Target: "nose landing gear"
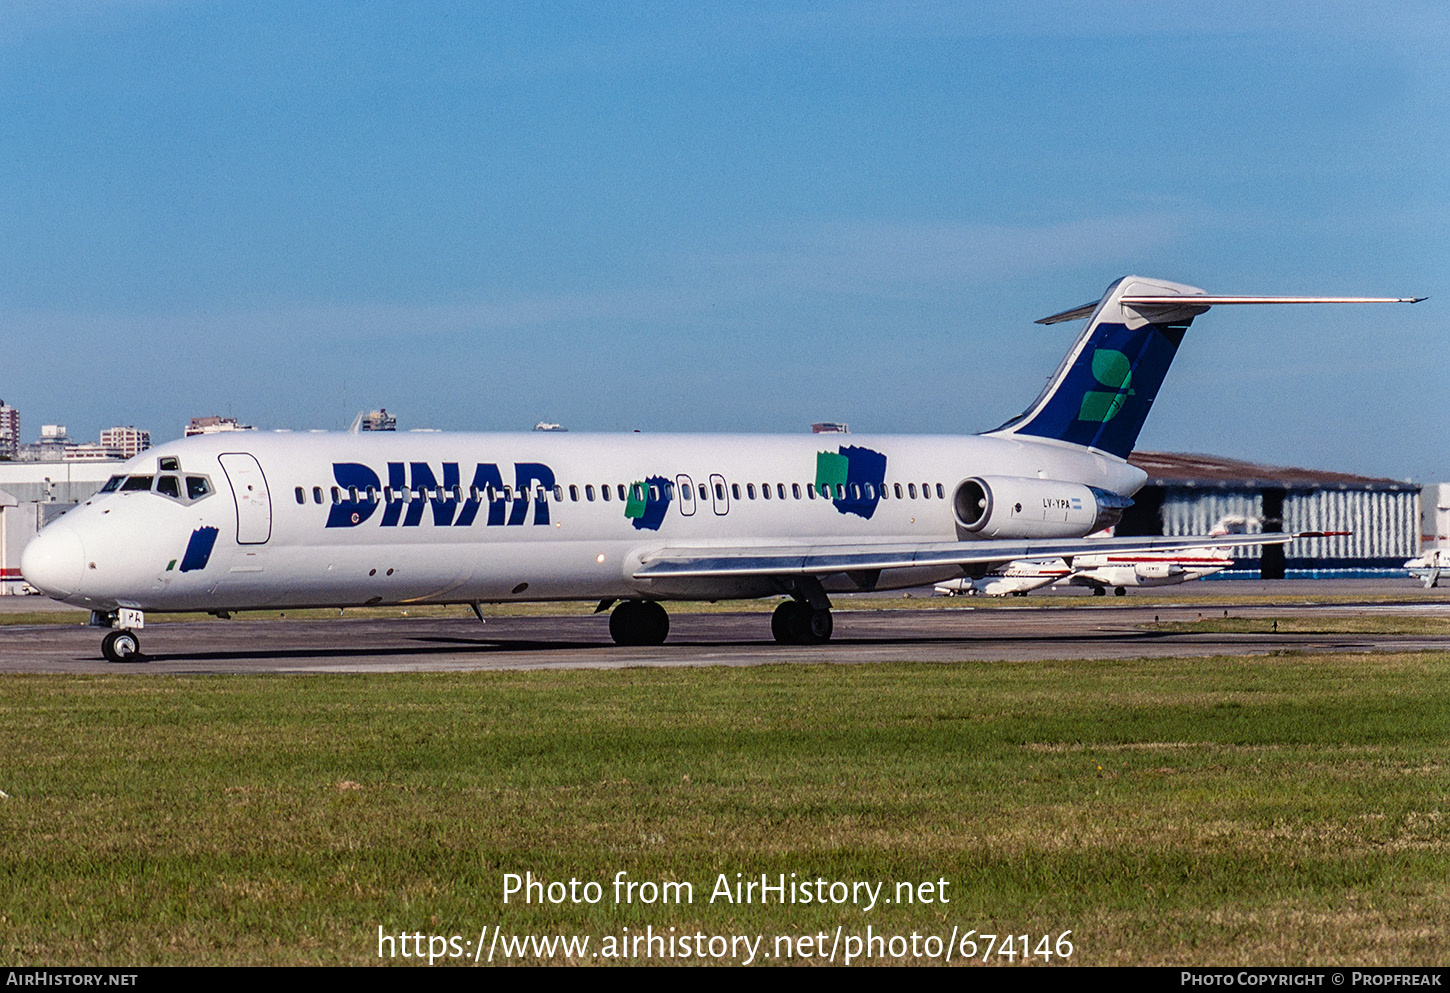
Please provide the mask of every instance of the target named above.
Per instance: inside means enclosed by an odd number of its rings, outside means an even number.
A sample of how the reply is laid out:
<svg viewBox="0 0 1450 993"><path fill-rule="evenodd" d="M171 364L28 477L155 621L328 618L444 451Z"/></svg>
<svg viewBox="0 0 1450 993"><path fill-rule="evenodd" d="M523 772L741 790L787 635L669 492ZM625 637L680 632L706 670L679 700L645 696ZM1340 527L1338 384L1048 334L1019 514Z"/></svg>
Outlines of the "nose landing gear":
<svg viewBox="0 0 1450 993"><path fill-rule="evenodd" d="M144 658L140 652L139 639L134 632L127 630L116 630L108 633L102 641L101 650L105 660L114 663L128 663L140 661Z"/></svg>
<svg viewBox="0 0 1450 993"><path fill-rule="evenodd" d="M145 657L141 654L139 637L135 632L144 626L144 613L138 609L120 608L114 612L92 610L88 625L95 627L117 628L104 635L101 647L102 656L111 663L131 663L144 661Z"/></svg>

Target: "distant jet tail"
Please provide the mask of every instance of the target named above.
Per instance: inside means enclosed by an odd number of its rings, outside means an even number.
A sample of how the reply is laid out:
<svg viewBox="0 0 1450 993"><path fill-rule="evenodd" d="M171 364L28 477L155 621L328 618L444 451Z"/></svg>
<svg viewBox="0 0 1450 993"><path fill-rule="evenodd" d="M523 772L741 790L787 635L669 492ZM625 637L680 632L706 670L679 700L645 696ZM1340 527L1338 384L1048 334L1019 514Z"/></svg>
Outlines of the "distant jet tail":
<svg viewBox="0 0 1450 993"><path fill-rule="evenodd" d="M1129 275L1112 284L1100 300L1038 321L1041 325L1086 318L1089 322L1040 396L1024 413L988 434L1032 436L1059 440L1125 458L1132 450L1178 347L1193 319L1213 306L1229 304L1415 302L1422 298L1210 296L1197 287Z"/></svg>

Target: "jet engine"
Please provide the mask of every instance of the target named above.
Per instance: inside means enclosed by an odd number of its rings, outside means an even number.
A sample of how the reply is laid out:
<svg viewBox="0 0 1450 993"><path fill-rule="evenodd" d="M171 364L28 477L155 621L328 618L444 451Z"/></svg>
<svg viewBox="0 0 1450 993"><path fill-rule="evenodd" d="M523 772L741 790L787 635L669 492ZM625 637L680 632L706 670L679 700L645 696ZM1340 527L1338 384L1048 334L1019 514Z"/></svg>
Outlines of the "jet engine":
<svg viewBox="0 0 1450 993"><path fill-rule="evenodd" d="M1133 501L1115 493L1078 483L1023 477L974 477L961 481L954 490L953 507L956 522L962 530L973 537L1015 539L1080 537L1115 525Z"/></svg>

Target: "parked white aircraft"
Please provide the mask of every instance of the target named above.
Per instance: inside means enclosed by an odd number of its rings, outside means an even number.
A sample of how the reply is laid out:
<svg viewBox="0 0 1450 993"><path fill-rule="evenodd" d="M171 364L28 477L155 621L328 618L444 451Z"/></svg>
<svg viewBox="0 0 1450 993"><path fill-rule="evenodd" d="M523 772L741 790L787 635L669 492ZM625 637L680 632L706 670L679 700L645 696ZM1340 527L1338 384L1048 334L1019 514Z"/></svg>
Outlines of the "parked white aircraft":
<svg viewBox="0 0 1450 993"><path fill-rule="evenodd" d="M1077 555L1069 562L1062 558L1014 561L994 568L981 578L963 577L936 585L935 592L944 595L1024 596L1031 592L1051 586L1082 586L1092 588L1094 595L1105 595L1108 588L1121 597L1128 587L1155 587L1179 584L1221 572L1234 564L1231 548L1214 545L1168 552L1119 552ZM1222 521L1210 533L1211 537L1243 532L1243 518L1236 522Z"/></svg>
<svg viewBox="0 0 1450 993"><path fill-rule="evenodd" d="M1428 549L1420 556L1404 563L1411 577L1420 579L1426 589L1437 587L1442 578L1450 579L1450 548Z"/></svg>
<svg viewBox="0 0 1450 993"><path fill-rule="evenodd" d="M666 637L669 619L659 601L790 595L773 614L772 633L781 642L817 643L831 636L830 592L903 588L983 573L994 564L1023 558L1072 557L1085 552L1170 550L1204 543L1202 538L1083 539L1117 520L1146 475L1125 462L1188 324L1212 305L1255 303L1371 302L1370 298L1223 297L1162 280L1127 277L1115 282L1099 301L1041 321L1090 320L1046 388L1024 414L981 436L851 438L851 444L828 443L818 436L503 434L214 434L168 444L136 456L91 500L41 531L22 553L22 572L29 582L58 600L92 609L92 624L112 627L101 648L112 662L137 657L145 610L200 610L220 614L251 608L429 603L485 602L597 599L617 643L658 644ZM1254 545L1289 539L1255 534Z"/></svg>

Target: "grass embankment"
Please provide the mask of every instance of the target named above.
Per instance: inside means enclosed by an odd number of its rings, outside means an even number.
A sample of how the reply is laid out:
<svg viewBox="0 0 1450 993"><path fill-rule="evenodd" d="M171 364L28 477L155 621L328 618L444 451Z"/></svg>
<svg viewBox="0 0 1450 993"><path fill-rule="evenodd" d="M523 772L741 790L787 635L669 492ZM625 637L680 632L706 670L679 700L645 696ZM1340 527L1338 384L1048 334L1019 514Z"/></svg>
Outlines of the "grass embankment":
<svg viewBox="0 0 1450 993"><path fill-rule="evenodd" d="M0 957L5 963L375 963L378 931L476 936L482 926L594 935L676 928L678 933L794 935L812 932L948 935L952 930L1055 936L1070 929L1077 963L1444 963L1450 910L1450 658L1431 654L1010 664L814 666L404 675L223 677L6 677L0 723ZM950 903L841 907L708 903L719 873L852 881L949 881ZM605 883L599 905L503 905L502 874L528 872L547 880ZM615 905L608 882L621 869L637 880L693 882L693 905Z"/></svg>

